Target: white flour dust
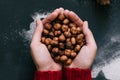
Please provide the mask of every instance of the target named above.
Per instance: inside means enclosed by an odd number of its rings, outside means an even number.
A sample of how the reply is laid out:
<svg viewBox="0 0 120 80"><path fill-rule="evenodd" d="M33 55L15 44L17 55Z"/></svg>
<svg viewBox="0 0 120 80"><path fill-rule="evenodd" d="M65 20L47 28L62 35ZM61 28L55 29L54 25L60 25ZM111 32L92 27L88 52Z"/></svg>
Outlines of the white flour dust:
<svg viewBox="0 0 120 80"><path fill-rule="evenodd" d="M107 35L104 37L109 36L109 42L104 45L98 49L98 53L101 54L96 57L97 64L93 66L92 73L92 77L95 78L101 70L102 70L106 78L112 80L120 80L120 75L119 77L120 73L120 66L119 68L120 64L120 56L119 58L120 52L120 36L118 35L117 35L113 37L112 37L108 35ZM30 24L30 29L28 30L23 29L23 31L19 34L25 39L23 40L31 41L32 36L35 28L36 26L35 20L36 22L36 20L41 18L45 18L50 12L46 12L48 13L37 13L34 15L32 17L34 21L31 23ZM109 56L108 56L111 52L113 54ZM113 49L110 47L114 47ZM105 64L102 64L103 63Z"/></svg>

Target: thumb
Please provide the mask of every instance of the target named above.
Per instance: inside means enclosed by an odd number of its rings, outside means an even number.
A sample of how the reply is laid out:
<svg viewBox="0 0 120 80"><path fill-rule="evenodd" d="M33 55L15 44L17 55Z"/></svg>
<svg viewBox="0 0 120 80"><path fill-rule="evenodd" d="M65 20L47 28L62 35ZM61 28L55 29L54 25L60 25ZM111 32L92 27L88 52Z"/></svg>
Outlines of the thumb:
<svg viewBox="0 0 120 80"><path fill-rule="evenodd" d="M43 29L43 25L41 21L42 20L37 20L36 23L36 28L33 35L32 42L36 42L34 43L39 42L40 42L42 34Z"/></svg>

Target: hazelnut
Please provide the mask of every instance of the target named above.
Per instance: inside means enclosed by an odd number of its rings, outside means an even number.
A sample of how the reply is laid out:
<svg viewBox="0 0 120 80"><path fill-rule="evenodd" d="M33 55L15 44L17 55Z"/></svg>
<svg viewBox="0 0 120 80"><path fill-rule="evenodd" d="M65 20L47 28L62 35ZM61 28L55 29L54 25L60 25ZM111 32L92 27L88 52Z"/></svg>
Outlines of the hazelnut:
<svg viewBox="0 0 120 80"><path fill-rule="evenodd" d="M74 23L70 23L69 26L70 28L75 27L76 27L76 24Z"/></svg>
<svg viewBox="0 0 120 80"><path fill-rule="evenodd" d="M59 37L59 41L63 41L61 42L65 41L65 37L62 33Z"/></svg>
<svg viewBox="0 0 120 80"><path fill-rule="evenodd" d="M50 52L52 50L52 46L50 45L47 46L47 47Z"/></svg>
<svg viewBox="0 0 120 80"><path fill-rule="evenodd" d="M59 48L62 49L66 48L64 47L64 43L59 42L61 43L59 43Z"/></svg>
<svg viewBox="0 0 120 80"><path fill-rule="evenodd" d="M46 38L45 40L45 44L48 45L50 44L51 40L50 38Z"/></svg>
<svg viewBox="0 0 120 80"><path fill-rule="evenodd" d="M52 49L53 54L54 53L58 53L59 51L60 50L56 47Z"/></svg>
<svg viewBox="0 0 120 80"><path fill-rule="evenodd" d="M52 32L49 33L50 38L53 38L54 37L54 33Z"/></svg>
<svg viewBox="0 0 120 80"><path fill-rule="evenodd" d="M64 55L64 51L60 50L59 49L59 54L60 56Z"/></svg>
<svg viewBox="0 0 120 80"><path fill-rule="evenodd" d="M59 62L60 58L60 56L55 56L57 57L54 57L55 62Z"/></svg>
<svg viewBox="0 0 120 80"><path fill-rule="evenodd" d="M64 55L63 54L60 58L60 61L63 62L67 61L68 57Z"/></svg>
<svg viewBox="0 0 120 80"><path fill-rule="evenodd" d="M59 36L61 33L60 29L59 31L56 31L54 32L55 36Z"/></svg>
<svg viewBox="0 0 120 80"><path fill-rule="evenodd" d="M78 34L77 33L76 27L72 27L71 29L71 33L74 35Z"/></svg>
<svg viewBox="0 0 120 80"><path fill-rule="evenodd" d="M68 32L64 32L65 37L71 37L71 33L67 31Z"/></svg>
<svg viewBox="0 0 120 80"><path fill-rule="evenodd" d="M49 31L45 29L43 29L43 35L48 35L49 33Z"/></svg>
<svg viewBox="0 0 120 80"><path fill-rule="evenodd" d="M80 45L76 45L74 49L75 52L79 52L81 48L81 46Z"/></svg>
<svg viewBox="0 0 120 80"><path fill-rule="evenodd" d="M71 42L74 46L76 44L76 40L73 36L71 39Z"/></svg>
<svg viewBox="0 0 120 80"><path fill-rule="evenodd" d="M68 38L67 37L66 42L70 42L70 38Z"/></svg>
<svg viewBox="0 0 120 80"><path fill-rule="evenodd" d="M71 54L71 50L70 49L66 49L65 52L65 53L66 56L70 56Z"/></svg>
<svg viewBox="0 0 120 80"><path fill-rule="evenodd" d="M66 41L66 48L69 48L70 49L72 45L72 43L68 41L67 43Z"/></svg>
<svg viewBox="0 0 120 80"><path fill-rule="evenodd" d="M81 32L81 28L79 27L76 28L78 34L82 33Z"/></svg>
<svg viewBox="0 0 120 80"><path fill-rule="evenodd" d="M54 29L59 30L61 28L61 24L57 23L54 24Z"/></svg>
<svg viewBox="0 0 120 80"><path fill-rule="evenodd" d="M77 52L72 51L71 53L71 57L74 58L75 58L77 54L75 53Z"/></svg>
<svg viewBox="0 0 120 80"><path fill-rule="evenodd" d="M70 22L69 19L67 19L67 18L63 20L63 24L68 24Z"/></svg>
<svg viewBox="0 0 120 80"><path fill-rule="evenodd" d="M65 17L64 14L60 14L58 17L59 20L64 20Z"/></svg>
<svg viewBox="0 0 120 80"><path fill-rule="evenodd" d="M53 46L54 46L58 45L58 41L55 40L51 40L50 44Z"/></svg>
<svg viewBox="0 0 120 80"><path fill-rule="evenodd" d="M53 39L54 41L58 41L58 37L54 37Z"/></svg>
<svg viewBox="0 0 120 80"><path fill-rule="evenodd" d="M72 63L72 59L69 58L65 63L65 65L70 65Z"/></svg>
<svg viewBox="0 0 120 80"><path fill-rule="evenodd" d="M84 34L80 33L82 34L77 35L76 40L78 43L81 43L84 37Z"/></svg>
<svg viewBox="0 0 120 80"><path fill-rule="evenodd" d="M47 23L44 25L45 29L50 30L52 27L53 26L49 23Z"/></svg>
<svg viewBox="0 0 120 80"><path fill-rule="evenodd" d="M45 37L42 37L41 40L42 43L45 43Z"/></svg>
<svg viewBox="0 0 120 80"><path fill-rule="evenodd" d="M66 25L62 25L62 30L63 32L68 31L68 26Z"/></svg>

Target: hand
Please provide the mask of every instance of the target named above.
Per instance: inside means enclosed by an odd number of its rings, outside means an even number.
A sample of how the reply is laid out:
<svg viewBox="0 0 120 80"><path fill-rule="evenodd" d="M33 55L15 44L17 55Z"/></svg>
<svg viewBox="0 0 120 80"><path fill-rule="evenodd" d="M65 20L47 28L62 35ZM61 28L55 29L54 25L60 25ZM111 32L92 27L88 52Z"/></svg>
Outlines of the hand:
<svg viewBox="0 0 120 80"><path fill-rule="evenodd" d="M43 28L43 24L47 22L50 22L55 19L58 15L58 13L59 15L62 10L63 12L63 8L59 8L61 9L57 9L46 18L41 22L42 21L38 20L36 22L36 29L35 29L33 37L31 43L30 48L31 46L31 54L34 62L36 66L37 70L44 71L55 71L63 69L61 68L63 67L59 64L55 63L53 59L52 59L48 50L46 46L40 42L41 38L41 36Z"/></svg>
<svg viewBox="0 0 120 80"><path fill-rule="evenodd" d="M96 54L97 48L97 46L92 33L88 27L88 22L87 21L83 22L75 13L71 11L65 10L64 12L65 16L66 16L73 21L79 26L81 26L83 32L85 36L86 41L86 45L83 46L78 54L71 64L71 65L65 67L74 68L86 69L90 68L94 60Z"/></svg>

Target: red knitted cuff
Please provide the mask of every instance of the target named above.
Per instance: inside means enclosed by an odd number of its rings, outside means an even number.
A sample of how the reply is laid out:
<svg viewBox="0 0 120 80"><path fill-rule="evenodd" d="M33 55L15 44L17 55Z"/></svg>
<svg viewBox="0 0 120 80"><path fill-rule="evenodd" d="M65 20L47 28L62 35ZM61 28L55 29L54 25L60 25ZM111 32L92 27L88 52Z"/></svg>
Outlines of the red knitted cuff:
<svg viewBox="0 0 120 80"><path fill-rule="evenodd" d="M63 80L92 80L91 75L91 70L90 69L86 69L72 68L64 68L63 71Z"/></svg>
<svg viewBox="0 0 120 80"><path fill-rule="evenodd" d="M36 71L34 76L34 80L62 80L62 71Z"/></svg>

